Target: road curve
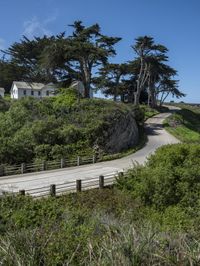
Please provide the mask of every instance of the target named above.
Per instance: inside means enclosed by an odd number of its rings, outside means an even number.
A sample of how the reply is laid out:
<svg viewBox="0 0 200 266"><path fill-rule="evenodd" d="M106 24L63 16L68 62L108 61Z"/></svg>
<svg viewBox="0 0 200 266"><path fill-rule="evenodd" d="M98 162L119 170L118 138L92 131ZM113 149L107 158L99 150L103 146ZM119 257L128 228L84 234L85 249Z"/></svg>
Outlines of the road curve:
<svg viewBox="0 0 200 266"><path fill-rule="evenodd" d="M0 191L18 192L19 190L26 189L24 190L48 186L51 184L61 184L67 182L75 181L77 179L82 179L95 178L100 175L105 175L118 172L129 168L136 162L143 164L149 155L155 152L158 147L168 144L172 144L180 142L176 138L171 135L163 128L162 124L165 118L169 116L171 112L167 113L161 113L147 120L145 124L145 128L148 136L148 141L144 147L133 154L123 158L115 160L104 162L100 162L95 164L91 164L75 167L42 172L11 176L1 177L0 180ZM168 107L173 111L179 108L172 107Z"/></svg>

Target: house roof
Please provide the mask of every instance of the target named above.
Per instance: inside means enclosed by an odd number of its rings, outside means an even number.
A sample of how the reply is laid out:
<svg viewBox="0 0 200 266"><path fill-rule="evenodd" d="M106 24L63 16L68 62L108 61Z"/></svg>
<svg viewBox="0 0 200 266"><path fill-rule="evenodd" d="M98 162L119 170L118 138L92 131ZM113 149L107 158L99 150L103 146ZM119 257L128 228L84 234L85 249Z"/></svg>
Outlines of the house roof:
<svg viewBox="0 0 200 266"><path fill-rule="evenodd" d="M42 83L27 82L19 81L14 81L12 85L12 88L15 84L16 85L18 89L25 89L36 90L40 90L46 85Z"/></svg>

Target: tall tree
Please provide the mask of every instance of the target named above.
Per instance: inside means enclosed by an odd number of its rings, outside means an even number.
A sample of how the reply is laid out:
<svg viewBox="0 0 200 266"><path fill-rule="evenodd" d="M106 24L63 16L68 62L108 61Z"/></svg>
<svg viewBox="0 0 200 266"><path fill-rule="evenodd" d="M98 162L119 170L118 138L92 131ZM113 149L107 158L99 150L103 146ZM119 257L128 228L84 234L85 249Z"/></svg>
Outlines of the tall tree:
<svg viewBox="0 0 200 266"><path fill-rule="evenodd" d="M134 94L134 104L137 105L139 104L139 100L140 96L142 90L144 90L149 76L150 65L148 60L150 56L157 55L162 55L164 56L168 49L164 46L159 44L155 44L153 38L149 36L141 36L143 37L139 37L136 39L136 43L132 47L135 52L137 56L136 60L135 60L136 69L135 66L133 70L138 69L138 64L139 62L139 71L137 74L137 86L136 90Z"/></svg>
<svg viewBox="0 0 200 266"><path fill-rule="evenodd" d="M102 89L103 87L103 92L105 95L109 95L113 96L113 100L115 101L117 100L117 96L121 95L122 83L122 78L124 78L129 72L128 65L124 63L122 64L107 63L104 67L100 69L99 73L99 77L97 78L98 84Z"/></svg>
<svg viewBox="0 0 200 266"><path fill-rule="evenodd" d="M166 77L162 79L157 89L157 90L156 94L158 99L159 95L160 95L159 103L160 101L160 106L162 106L168 96L171 95L173 97L179 98L187 96L185 94L181 92L178 88L178 80L174 80Z"/></svg>
<svg viewBox="0 0 200 266"><path fill-rule="evenodd" d="M106 64L110 56L114 56L116 53L114 47L115 44L121 40L121 38L115 37L109 37L105 35L101 34L101 30L99 25L95 24L89 27L84 26L81 21L75 21L73 25L69 25L73 28L72 36L64 37L51 45L46 51L46 56L44 61L44 65L51 67L53 62L53 64L57 63L58 55L51 51L58 51L58 47L61 48L62 54L59 58L59 62L56 67L64 66L67 74L68 72L72 78L73 77L82 81L85 87L85 97L90 97L90 92L92 81L92 75L95 70L99 67Z"/></svg>
<svg viewBox="0 0 200 266"><path fill-rule="evenodd" d="M39 82L46 82L46 83L54 80L54 79L51 72L50 72L48 68L44 67L42 67L41 62L42 54L46 47L50 45L55 39L55 37L54 36L50 37L44 36L40 38L41 37L36 37L32 40L30 40L26 37L24 35L22 39L20 42L16 42L9 47L6 51L3 51L5 55L9 56L10 63L26 70L22 76L22 79L26 81Z"/></svg>
<svg viewBox="0 0 200 266"><path fill-rule="evenodd" d="M27 73L27 69L25 67L17 65L18 64L5 60L1 59L3 60L0 60L0 87L3 87L7 93L9 92L13 81L16 80L22 80L24 76L25 77Z"/></svg>
<svg viewBox="0 0 200 266"><path fill-rule="evenodd" d="M157 55L149 56L146 60L148 64L148 81L147 79L148 85L147 83L148 89L148 95L149 93L148 102L150 105L150 102L152 107L156 107L157 103L156 99L157 89L160 85L160 82L165 78L169 78L175 76L177 73L178 72L166 64L164 63L167 61L167 57L166 56L162 54L163 55Z"/></svg>

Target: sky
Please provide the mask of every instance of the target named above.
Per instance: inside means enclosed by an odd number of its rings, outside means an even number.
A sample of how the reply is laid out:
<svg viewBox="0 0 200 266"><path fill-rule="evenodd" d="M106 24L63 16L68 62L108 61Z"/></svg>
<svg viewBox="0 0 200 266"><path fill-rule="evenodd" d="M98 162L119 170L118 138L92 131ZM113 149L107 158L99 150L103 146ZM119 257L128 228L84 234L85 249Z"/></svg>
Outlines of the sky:
<svg viewBox="0 0 200 266"><path fill-rule="evenodd" d="M178 75L177 79L180 80L180 90L188 95L182 101L194 103L200 103L200 54L199 50L200 46L200 0L0 0L0 49L5 49L10 46L13 42L18 41L25 35L29 38L36 36L51 35L66 31L66 35L71 32L68 26L76 20L81 20L87 27L97 22L101 27L102 33L109 36L115 36L123 38L121 42L116 46L117 56L111 60L117 63L124 62L134 59L134 53L130 46L134 44L134 39L139 36L148 35L154 37L156 43L160 43L166 46L169 50L169 64L178 71Z"/></svg>

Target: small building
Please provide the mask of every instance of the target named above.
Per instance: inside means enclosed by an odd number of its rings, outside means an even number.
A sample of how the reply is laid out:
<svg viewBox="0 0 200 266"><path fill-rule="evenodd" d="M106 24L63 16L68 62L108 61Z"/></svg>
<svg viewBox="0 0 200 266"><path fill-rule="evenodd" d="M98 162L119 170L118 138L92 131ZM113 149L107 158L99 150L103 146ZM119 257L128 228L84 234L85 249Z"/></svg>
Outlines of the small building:
<svg viewBox="0 0 200 266"><path fill-rule="evenodd" d="M5 89L4 88L0 88L0 97L2 97L3 98L5 93Z"/></svg>
<svg viewBox="0 0 200 266"><path fill-rule="evenodd" d="M11 99L19 99L23 97L26 97L31 96L36 98L40 98L53 96L55 95L56 87L55 85L51 83L46 85L42 83L27 82L21 81L14 81L11 88Z"/></svg>

